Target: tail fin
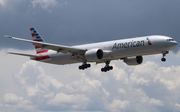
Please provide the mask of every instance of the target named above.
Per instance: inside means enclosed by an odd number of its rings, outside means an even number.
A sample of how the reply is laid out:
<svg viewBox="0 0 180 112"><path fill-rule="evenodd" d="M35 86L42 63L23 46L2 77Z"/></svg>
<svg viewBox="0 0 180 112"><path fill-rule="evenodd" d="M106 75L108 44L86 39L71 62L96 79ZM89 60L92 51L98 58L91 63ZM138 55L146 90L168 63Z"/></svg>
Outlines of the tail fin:
<svg viewBox="0 0 180 112"><path fill-rule="evenodd" d="M35 29L36 28L30 28L31 33L33 40L33 41L44 42L45 42L43 39L38 33ZM35 45L36 52L37 54L46 53L48 52L48 49L44 48L42 48L39 46L37 46Z"/></svg>

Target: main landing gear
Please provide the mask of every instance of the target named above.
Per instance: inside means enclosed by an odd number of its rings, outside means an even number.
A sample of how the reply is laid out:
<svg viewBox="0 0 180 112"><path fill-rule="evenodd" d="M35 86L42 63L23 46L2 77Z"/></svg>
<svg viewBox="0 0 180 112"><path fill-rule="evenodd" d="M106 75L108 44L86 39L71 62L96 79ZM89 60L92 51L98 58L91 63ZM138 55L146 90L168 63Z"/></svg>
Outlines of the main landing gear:
<svg viewBox="0 0 180 112"><path fill-rule="evenodd" d="M85 61L80 67L79 65L79 69L82 70L86 69L91 67L91 65L86 63Z"/></svg>
<svg viewBox="0 0 180 112"><path fill-rule="evenodd" d="M166 60L165 55L166 57L166 54L170 53L167 51L163 53L161 54L163 54L163 58L160 60L163 62L167 61Z"/></svg>
<svg viewBox="0 0 180 112"><path fill-rule="evenodd" d="M102 72L106 72L113 69L112 65L111 67L110 65L109 67L110 61L107 61L105 67L101 69Z"/></svg>

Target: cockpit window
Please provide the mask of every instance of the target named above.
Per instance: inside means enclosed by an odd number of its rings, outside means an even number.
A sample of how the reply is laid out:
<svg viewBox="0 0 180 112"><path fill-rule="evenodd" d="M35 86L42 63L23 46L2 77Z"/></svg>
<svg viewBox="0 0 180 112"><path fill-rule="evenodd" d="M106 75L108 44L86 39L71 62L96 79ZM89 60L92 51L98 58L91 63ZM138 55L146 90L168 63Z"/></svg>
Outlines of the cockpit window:
<svg viewBox="0 0 180 112"><path fill-rule="evenodd" d="M167 41L174 41L174 39L167 39Z"/></svg>

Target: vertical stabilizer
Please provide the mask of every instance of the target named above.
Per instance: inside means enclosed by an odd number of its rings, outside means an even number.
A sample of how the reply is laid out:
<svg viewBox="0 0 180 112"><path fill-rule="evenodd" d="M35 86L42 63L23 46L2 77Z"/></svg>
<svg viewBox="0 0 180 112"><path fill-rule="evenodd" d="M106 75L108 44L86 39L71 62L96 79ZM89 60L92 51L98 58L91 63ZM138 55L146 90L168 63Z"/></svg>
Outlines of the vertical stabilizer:
<svg viewBox="0 0 180 112"><path fill-rule="evenodd" d="M30 28L31 33L33 40L34 41L41 42L45 42L43 39L38 33L35 29L36 28ZM44 48L42 48L39 46L37 46L35 45L36 52L37 54L46 53L48 52L48 49Z"/></svg>

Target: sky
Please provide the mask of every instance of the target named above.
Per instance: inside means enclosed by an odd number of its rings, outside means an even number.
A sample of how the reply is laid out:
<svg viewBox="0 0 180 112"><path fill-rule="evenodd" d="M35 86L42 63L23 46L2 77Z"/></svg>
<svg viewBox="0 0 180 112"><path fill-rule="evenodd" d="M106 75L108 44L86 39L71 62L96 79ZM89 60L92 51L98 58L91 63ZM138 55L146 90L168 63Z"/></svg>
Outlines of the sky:
<svg viewBox="0 0 180 112"><path fill-rule="evenodd" d="M29 27L35 27L46 42L69 46L74 45L105 41L119 39L151 35L165 35L173 38L180 44L179 32L180 26L180 19L179 8L180 1L176 0L153 0L149 1L139 0L134 1L132 0L71 0L0 0L0 34L2 38L0 38L0 90L0 111L28 112L51 111L107 111L130 112L167 112L171 111L180 112L180 62L180 54L179 45L171 52L166 56L167 62L165 63L161 62L161 54L149 56L144 56L144 62L140 65L131 67L120 61L112 61L111 64L115 69L106 73L100 71L104 64L95 65L93 62L91 68L84 71L79 71L78 66L82 63L70 65L55 65L38 62L33 61L26 57L15 56L6 54L9 51L31 53L35 53L34 46L28 43L7 39L2 36L9 35L20 37L27 39L31 39Z"/></svg>

